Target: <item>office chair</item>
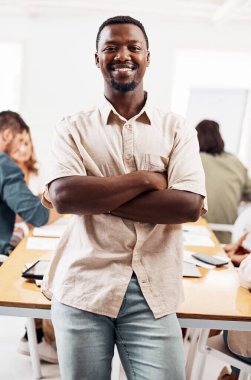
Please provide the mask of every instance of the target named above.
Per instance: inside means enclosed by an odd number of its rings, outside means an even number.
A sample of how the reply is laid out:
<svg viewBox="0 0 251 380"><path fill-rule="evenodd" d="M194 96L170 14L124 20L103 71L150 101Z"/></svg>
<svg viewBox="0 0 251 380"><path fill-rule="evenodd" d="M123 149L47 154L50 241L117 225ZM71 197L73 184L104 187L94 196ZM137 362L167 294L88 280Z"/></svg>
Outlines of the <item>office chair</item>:
<svg viewBox="0 0 251 380"><path fill-rule="evenodd" d="M232 234L232 239L231 239L233 243L237 242L240 238L245 232L251 231L251 206L248 206L240 213L235 222L233 225L229 224L227 224L209 223L209 226L215 231L227 232L231 232Z"/></svg>
<svg viewBox="0 0 251 380"><path fill-rule="evenodd" d="M197 372L194 380L203 380L203 376L205 369L206 361L209 356L217 358L223 361L228 364L240 369L239 380L251 380L251 365L248 364L242 361L237 357L231 353L231 351L227 349L224 343L222 334L209 338L208 337L210 330L202 330L199 340L198 345L198 350L202 355L199 364Z"/></svg>

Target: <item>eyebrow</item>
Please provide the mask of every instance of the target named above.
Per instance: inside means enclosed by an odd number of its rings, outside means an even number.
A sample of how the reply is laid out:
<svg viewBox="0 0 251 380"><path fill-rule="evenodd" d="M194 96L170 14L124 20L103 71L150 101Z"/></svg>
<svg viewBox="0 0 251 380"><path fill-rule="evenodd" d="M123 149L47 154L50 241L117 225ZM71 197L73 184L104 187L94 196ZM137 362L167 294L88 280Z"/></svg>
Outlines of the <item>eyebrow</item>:
<svg viewBox="0 0 251 380"><path fill-rule="evenodd" d="M107 42L106 40L104 44L119 44L120 42L116 40L108 40ZM142 44L142 41L136 40L128 40L127 43L138 43Z"/></svg>

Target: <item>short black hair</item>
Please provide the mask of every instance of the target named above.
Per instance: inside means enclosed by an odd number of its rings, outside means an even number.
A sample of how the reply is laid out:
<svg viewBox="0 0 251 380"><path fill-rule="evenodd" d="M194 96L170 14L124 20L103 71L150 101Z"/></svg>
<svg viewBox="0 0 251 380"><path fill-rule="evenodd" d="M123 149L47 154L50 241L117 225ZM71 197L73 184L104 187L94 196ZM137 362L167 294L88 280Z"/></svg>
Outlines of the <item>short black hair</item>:
<svg viewBox="0 0 251 380"><path fill-rule="evenodd" d="M25 129L29 134L29 127L18 113L13 111L7 110L8 111L4 111L0 112L0 132L4 131L6 129L11 129L13 132L18 133L22 133Z"/></svg>
<svg viewBox="0 0 251 380"><path fill-rule="evenodd" d="M144 36L146 42L147 48L148 50L149 46L149 43L147 35L144 27L142 23L136 19L133 18L129 16L114 16L116 17L109 18L103 22L99 28L96 39L96 48L98 51L98 44L100 39L100 35L105 26L116 24L133 24L139 27L141 30Z"/></svg>

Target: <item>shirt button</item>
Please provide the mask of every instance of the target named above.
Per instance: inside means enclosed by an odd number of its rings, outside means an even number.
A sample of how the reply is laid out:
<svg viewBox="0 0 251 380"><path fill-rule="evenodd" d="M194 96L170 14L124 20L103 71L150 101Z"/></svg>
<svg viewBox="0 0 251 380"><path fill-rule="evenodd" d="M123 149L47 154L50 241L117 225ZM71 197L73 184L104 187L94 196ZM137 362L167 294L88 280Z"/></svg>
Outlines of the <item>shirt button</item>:
<svg viewBox="0 0 251 380"><path fill-rule="evenodd" d="M131 155L129 154L128 153L125 157L125 158L128 162L131 158Z"/></svg>

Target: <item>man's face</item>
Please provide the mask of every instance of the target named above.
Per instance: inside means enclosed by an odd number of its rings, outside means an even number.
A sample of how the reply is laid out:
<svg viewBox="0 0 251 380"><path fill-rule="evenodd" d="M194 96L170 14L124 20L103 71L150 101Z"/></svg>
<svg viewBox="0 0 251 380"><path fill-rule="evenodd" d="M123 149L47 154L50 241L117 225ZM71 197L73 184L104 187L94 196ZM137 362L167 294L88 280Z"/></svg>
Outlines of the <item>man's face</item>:
<svg viewBox="0 0 251 380"><path fill-rule="evenodd" d="M140 28L133 24L115 24L107 26L102 30L98 46L98 51L95 55L97 67L100 68L105 81L109 87L121 92L133 91L142 81L147 66L149 66L149 54L144 36Z"/></svg>
<svg viewBox="0 0 251 380"><path fill-rule="evenodd" d="M27 131L24 131L20 133L14 133L12 132L11 136L12 136L9 140L8 144L6 144L4 152L9 155L12 158L15 153L19 148L19 147L23 145L23 144L26 140L28 135Z"/></svg>

